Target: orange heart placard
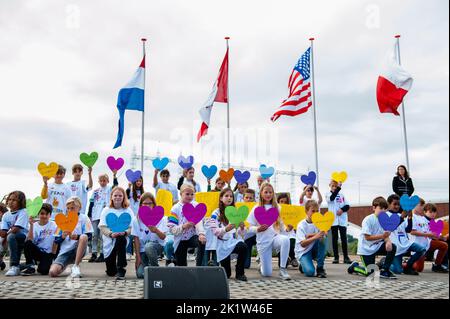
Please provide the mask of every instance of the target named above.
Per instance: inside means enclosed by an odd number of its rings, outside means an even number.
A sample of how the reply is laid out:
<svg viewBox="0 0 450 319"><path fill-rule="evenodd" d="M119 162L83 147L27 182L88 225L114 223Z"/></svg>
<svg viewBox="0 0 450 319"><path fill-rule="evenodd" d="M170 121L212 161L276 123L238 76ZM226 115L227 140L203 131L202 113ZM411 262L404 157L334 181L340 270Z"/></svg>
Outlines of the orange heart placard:
<svg viewBox="0 0 450 319"><path fill-rule="evenodd" d="M220 178L226 182L226 183L230 183L232 179L234 176L234 170L233 168L229 168L227 171L223 170L222 169L219 173Z"/></svg>
<svg viewBox="0 0 450 319"><path fill-rule="evenodd" d="M44 177L46 177L51 178L55 176L58 170L59 166L57 163L53 162L51 162L48 166L46 163L42 162L40 163L39 163L37 168L40 174Z"/></svg>
<svg viewBox="0 0 450 319"><path fill-rule="evenodd" d="M57 224L58 228L62 230L62 231L73 232L78 222L78 213L73 211L69 211L66 216L65 214L61 213L57 214L55 217L55 223Z"/></svg>
<svg viewBox="0 0 450 319"><path fill-rule="evenodd" d="M445 235L449 234L449 221L444 221L444 225L441 235L443 236L447 236Z"/></svg>

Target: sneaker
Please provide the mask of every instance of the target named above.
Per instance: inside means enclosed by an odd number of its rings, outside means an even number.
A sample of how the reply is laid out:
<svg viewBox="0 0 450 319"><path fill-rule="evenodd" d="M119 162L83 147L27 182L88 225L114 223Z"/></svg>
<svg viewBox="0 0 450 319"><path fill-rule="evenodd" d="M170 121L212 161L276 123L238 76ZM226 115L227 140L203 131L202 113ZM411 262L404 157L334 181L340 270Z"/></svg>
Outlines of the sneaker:
<svg viewBox="0 0 450 319"><path fill-rule="evenodd" d="M90 263L91 263L95 262L97 258L98 258L96 253L92 253L92 254L89 260L87 261Z"/></svg>
<svg viewBox="0 0 450 319"><path fill-rule="evenodd" d="M397 279L397 278L391 271L383 270L380 273L380 277L386 279Z"/></svg>
<svg viewBox="0 0 450 319"><path fill-rule="evenodd" d="M327 278L327 276L325 270L321 267L322 268L317 268L317 272L316 276L319 278Z"/></svg>
<svg viewBox="0 0 450 319"><path fill-rule="evenodd" d="M354 268L360 265L359 264L359 263L355 261L353 261L350 265L347 270L348 274L353 274L354 272Z"/></svg>
<svg viewBox="0 0 450 319"><path fill-rule="evenodd" d="M172 260L168 265L167 263L167 267L175 267L175 264Z"/></svg>
<svg viewBox="0 0 450 319"><path fill-rule="evenodd" d="M80 267L76 265L73 265L71 271L71 275L69 275L73 278L81 278L82 276L80 269Z"/></svg>
<svg viewBox="0 0 450 319"><path fill-rule="evenodd" d="M432 271L438 273L447 273L449 272L448 269L445 268L441 265L437 265L433 264L432 267Z"/></svg>
<svg viewBox="0 0 450 319"><path fill-rule="evenodd" d="M386 257L382 257L376 264L379 268L379 270L382 270L383 266L385 262Z"/></svg>
<svg viewBox="0 0 450 319"><path fill-rule="evenodd" d="M118 280L124 280L125 278L126 271L123 269L119 269L117 273L116 278Z"/></svg>
<svg viewBox="0 0 450 319"><path fill-rule="evenodd" d="M16 266L12 266L6 273L5 276L16 276L20 275L20 268Z"/></svg>
<svg viewBox="0 0 450 319"><path fill-rule="evenodd" d="M352 261L349 257L345 257L343 262L345 263L343 264L351 264L352 262Z"/></svg>
<svg viewBox="0 0 450 319"><path fill-rule="evenodd" d="M100 263L105 261L104 258L104 257L103 253L99 253L101 254L96 258L95 263Z"/></svg>
<svg viewBox="0 0 450 319"><path fill-rule="evenodd" d="M286 280L291 280L291 278L289 274L288 273L286 268L280 268L279 274L281 279Z"/></svg>
<svg viewBox="0 0 450 319"><path fill-rule="evenodd" d="M256 263L260 264L260 258L258 254L256 258Z"/></svg>
<svg viewBox="0 0 450 319"><path fill-rule="evenodd" d="M339 264L339 259L335 258L332 262L334 264Z"/></svg>
<svg viewBox="0 0 450 319"><path fill-rule="evenodd" d="M247 277L245 275L244 273L244 275L236 276L236 280L241 281L247 282L245 281L247 281Z"/></svg>
<svg viewBox="0 0 450 319"><path fill-rule="evenodd" d="M21 271L21 275L24 276L29 276L35 274L36 271L34 267L32 266L30 266Z"/></svg>
<svg viewBox="0 0 450 319"><path fill-rule="evenodd" d="M293 260L292 258L291 265L295 268L299 267L299 264L296 258L294 258Z"/></svg>
<svg viewBox="0 0 450 319"><path fill-rule="evenodd" d="M4 261L0 261L0 270L3 271L6 267L6 265Z"/></svg>
<svg viewBox="0 0 450 319"><path fill-rule="evenodd" d="M126 256L126 260L129 261L131 260L131 254L127 253Z"/></svg>
<svg viewBox="0 0 450 319"><path fill-rule="evenodd" d="M215 266L215 262L213 260L209 260L207 264L207 266Z"/></svg>
<svg viewBox="0 0 450 319"><path fill-rule="evenodd" d="M419 275L419 273L411 268L405 267L403 270L403 274L408 275L415 275L415 276Z"/></svg>

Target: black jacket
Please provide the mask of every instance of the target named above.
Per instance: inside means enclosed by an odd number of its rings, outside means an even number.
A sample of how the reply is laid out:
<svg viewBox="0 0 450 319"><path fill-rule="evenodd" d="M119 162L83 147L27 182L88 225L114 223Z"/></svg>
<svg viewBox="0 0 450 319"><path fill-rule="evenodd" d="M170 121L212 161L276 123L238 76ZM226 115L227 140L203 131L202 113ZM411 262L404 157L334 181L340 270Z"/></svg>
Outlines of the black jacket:
<svg viewBox="0 0 450 319"><path fill-rule="evenodd" d="M409 178L405 180L399 177L400 176L395 176L392 182L392 186L394 193L401 197L404 194L408 194L406 195L411 196L414 192L414 188L413 183L411 178Z"/></svg>

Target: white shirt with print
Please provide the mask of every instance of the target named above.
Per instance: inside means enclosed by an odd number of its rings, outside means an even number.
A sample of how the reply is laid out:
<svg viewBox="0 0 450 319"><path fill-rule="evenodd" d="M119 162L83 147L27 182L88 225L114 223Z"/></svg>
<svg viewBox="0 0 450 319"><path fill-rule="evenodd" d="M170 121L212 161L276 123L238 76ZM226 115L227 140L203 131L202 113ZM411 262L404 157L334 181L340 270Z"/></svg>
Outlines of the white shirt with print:
<svg viewBox="0 0 450 319"><path fill-rule="evenodd" d="M82 180L79 181L75 181L69 182L66 185L70 188L71 192L71 196L75 196L81 199L82 207L80 211L80 213L85 214L86 214L88 191L92 189L88 189L86 183L86 181Z"/></svg>
<svg viewBox="0 0 450 319"><path fill-rule="evenodd" d="M72 196L72 192L70 188L65 184L61 184L51 183L48 187L48 196L45 203L52 205L53 209L52 211L51 220L54 220L56 215L60 213L66 214L66 203L68 199Z"/></svg>
<svg viewBox="0 0 450 319"><path fill-rule="evenodd" d="M42 251L46 253L51 253L52 251L54 241L56 232L58 227L55 222L50 221L44 225L41 225L37 222L33 223L33 238L32 242Z"/></svg>
<svg viewBox="0 0 450 319"><path fill-rule="evenodd" d="M123 214L129 214L131 218L131 221L134 216L134 215L133 211L129 208L124 208L118 209L107 207L105 207L102 212L101 214L99 226L107 226L106 221L106 216L109 214L114 214L118 217L119 217ZM103 244L103 249L104 257L107 258L111 253L114 247L116 240L115 238L111 238L102 234ZM127 236L127 245L129 240Z"/></svg>
<svg viewBox="0 0 450 319"><path fill-rule="evenodd" d="M1 222L1 230L8 231L14 226L19 227L20 229L20 233L22 233L26 235L28 232L28 228L29 224L28 220L29 218L27 214L26 209L22 209L14 212L9 211L4 214L2 219Z"/></svg>
<svg viewBox="0 0 450 319"><path fill-rule="evenodd" d="M87 215L82 214L78 214L78 222L73 232L72 231L72 235L80 235L85 234L92 233L92 226L90 221ZM60 248L59 255L61 255L67 252L77 248L78 244L78 240L72 240L68 235L60 245ZM56 232L57 236L61 236L63 231L59 229L58 228Z"/></svg>
<svg viewBox="0 0 450 319"><path fill-rule="evenodd" d="M362 228L360 236L358 243L357 254L361 256L367 256L375 254L380 248L383 245L384 241L383 239L379 239L374 241L369 241L365 239L365 235L380 235L384 234L384 230L381 226L379 222L378 217L374 214L370 214L364 218L362 224Z"/></svg>
<svg viewBox="0 0 450 319"><path fill-rule="evenodd" d="M145 250L145 245L150 242L156 242L160 244L163 248L165 244L165 239L160 239L158 235L150 231L146 225L136 216L131 223L131 235L139 238L140 246L140 251L142 254ZM166 234L168 231L165 218L162 218L156 227L157 229Z"/></svg>

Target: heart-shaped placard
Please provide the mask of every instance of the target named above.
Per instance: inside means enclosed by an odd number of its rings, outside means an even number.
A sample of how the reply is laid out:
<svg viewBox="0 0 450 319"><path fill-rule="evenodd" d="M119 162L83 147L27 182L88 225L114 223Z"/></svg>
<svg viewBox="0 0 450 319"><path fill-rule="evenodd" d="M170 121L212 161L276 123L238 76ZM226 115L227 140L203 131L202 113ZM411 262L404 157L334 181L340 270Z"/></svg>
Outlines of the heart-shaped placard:
<svg viewBox="0 0 450 319"><path fill-rule="evenodd" d="M172 208L173 206L173 195L170 191L162 189L157 190L156 199L156 205L160 206L164 208L164 212L166 216L169 216Z"/></svg>
<svg viewBox="0 0 450 319"><path fill-rule="evenodd" d="M322 214L319 212L312 214L311 219L314 225L321 231L322 231L326 232L330 230L335 218L335 215L331 212L329 211L324 214Z"/></svg>
<svg viewBox="0 0 450 319"><path fill-rule="evenodd" d="M49 165L48 165L43 162L39 163L37 168L40 174L44 177L46 177L51 178L55 176L58 170L59 166L57 163L53 162L49 163Z"/></svg>
<svg viewBox="0 0 450 319"><path fill-rule="evenodd" d="M156 169L161 171L162 170L168 165L169 161L170 160L166 157L162 158L155 158L152 162L153 167Z"/></svg>
<svg viewBox="0 0 450 319"><path fill-rule="evenodd" d="M205 177L209 180L213 178L216 174L218 169L217 166L213 165L209 167L205 165L203 165L201 169L202 172Z"/></svg>
<svg viewBox="0 0 450 319"><path fill-rule="evenodd" d="M141 206L138 211L138 215L141 221L148 227L153 226L157 226L161 220L164 216L164 208L160 206L156 206L153 208L151 208L147 206Z"/></svg>
<svg viewBox="0 0 450 319"><path fill-rule="evenodd" d="M119 232L124 232L129 228L132 218L130 214L128 213L122 213L119 217L115 214L114 213L110 213L108 214L107 214L105 219L107 227L114 233Z"/></svg>
<svg viewBox="0 0 450 319"><path fill-rule="evenodd" d="M240 184L246 183L250 178L251 175L249 171L245 171L241 172L240 170L236 170L234 173L234 177L236 181Z"/></svg>
<svg viewBox="0 0 450 319"><path fill-rule="evenodd" d="M141 171L139 170L134 171L130 169L128 169L125 174L129 182L132 183L136 182L140 177L141 179Z"/></svg>
<svg viewBox="0 0 450 319"><path fill-rule="evenodd" d="M59 229L63 230L61 231L73 232L78 222L78 213L73 211L69 211L66 217L66 215L62 213L58 213L55 217L55 222Z"/></svg>
<svg viewBox="0 0 450 319"><path fill-rule="evenodd" d="M389 216L390 215L385 212L380 212L378 216L378 219L381 226L385 231L391 231L389 232L395 231L398 227L400 223L400 218L399 214L394 213Z"/></svg>
<svg viewBox="0 0 450 319"><path fill-rule="evenodd" d="M43 203L43 199L39 196L34 199L35 200L27 199L26 202L26 210L29 216L34 218L37 217L42 207Z"/></svg>
<svg viewBox="0 0 450 319"><path fill-rule="evenodd" d="M340 172L333 172L331 178L333 180L339 183L344 183L346 181L348 176L346 172L344 171Z"/></svg>
<svg viewBox="0 0 450 319"><path fill-rule="evenodd" d="M300 206L284 204L280 204L281 209L280 216L283 221L284 225L291 225L296 229L299 222L306 217L305 208L304 206Z"/></svg>
<svg viewBox="0 0 450 319"><path fill-rule="evenodd" d="M261 226L262 225L266 225L270 227L270 226L276 222L279 216L279 212L277 208L273 207L267 210L263 207L259 206L255 208L254 213L255 218Z"/></svg>
<svg viewBox="0 0 450 319"><path fill-rule="evenodd" d="M420 202L420 198L416 195L410 197L406 194L405 194L401 196L400 201L401 208L406 211L410 211L414 209L419 203Z"/></svg>
<svg viewBox="0 0 450 319"><path fill-rule="evenodd" d="M219 173L220 178L226 182L226 183L230 183L232 179L234 176L234 170L233 168L229 168L227 171L223 170L222 169Z"/></svg>
<svg viewBox="0 0 450 319"><path fill-rule="evenodd" d="M444 228L444 222L441 220L436 221L433 219L431 219L429 223L429 227L431 232L435 234L435 235L439 237L442 233Z"/></svg>
<svg viewBox="0 0 450 319"><path fill-rule="evenodd" d="M188 221L193 223L196 224L200 222L204 217L206 215L207 209L206 205L202 203L200 203L196 206L194 207L191 203L187 203L183 205L182 212L184 216Z"/></svg>
<svg viewBox="0 0 450 319"><path fill-rule="evenodd" d="M275 170L273 167L268 167L264 164L262 164L259 169L261 176L264 179L269 179L274 174Z"/></svg>
<svg viewBox="0 0 450 319"><path fill-rule="evenodd" d="M85 153L81 153L79 157L81 162L88 167L93 167L96 162L98 159L98 154L97 152L93 152L89 154Z"/></svg>
<svg viewBox="0 0 450 319"><path fill-rule="evenodd" d="M178 158L178 162L180 166L184 169L188 169L192 167L194 163L194 157L192 156L185 157L181 155Z"/></svg>
<svg viewBox="0 0 450 319"><path fill-rule="evenodd" d="M303 184L308 185L314 185L316 180L316 173L314 171L310 171L307 175L302 175L300 178Z"/></svg>
<svg viewBox="0 0 450 319"><path fill-rule="evenodd" d="M230 224L234 224L237 228L238 227L240 223L245 221L249 215L249 211L248 207L244 206L241 206L238 210L236 207L232 206L228 206L225 210L225 215L228 220Z"/></svg>
<svg viewBox="0 0 450 319"><path fill-rule="evenodd" d="M120 158L115 159L113 156L109 156L107 159L107 164L108 166L112 171L117 170L117 171L121 169L123 167L124 163L124 159L119 157Z"/></svg>

